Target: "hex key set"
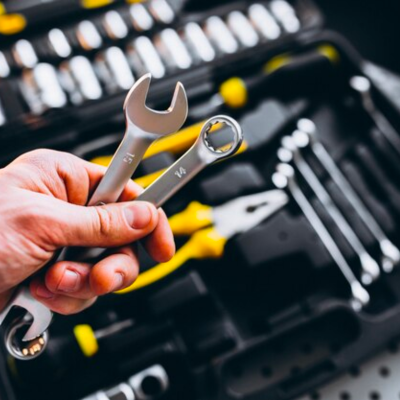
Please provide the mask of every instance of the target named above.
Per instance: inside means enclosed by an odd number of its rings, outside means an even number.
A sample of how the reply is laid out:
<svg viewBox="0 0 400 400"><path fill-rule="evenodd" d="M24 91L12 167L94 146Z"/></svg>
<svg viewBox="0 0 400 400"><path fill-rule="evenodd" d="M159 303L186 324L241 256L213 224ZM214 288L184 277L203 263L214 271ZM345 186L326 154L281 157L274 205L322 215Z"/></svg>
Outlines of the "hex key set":
<svg viewBox="0 0 400 400"><path fill-rule="evenodd" d="M145 2L56 0L48 2L5 2L0 15L0 155L2 166L20 153L43 146L66 151L109 168L87 206L116 201L124 184L132 178L146 189L139 197L165 209L178 246L176 256L165 264L156 264L139 244L140 276L130 287L99 299L93 307L73 317L55 315L32 299L26 284L22 284L5 310L0 311L0 399L15 400L30 398L71 400L160 399L227 400L290 399L302 396L313 398L314 389L355 365L400 335L400 242L398 218L400 212L399 161L400 115L352 46L340 35L322 30L322 15L310 0L246 2L201 2L174 0L150 0ZM81 254L67 253L70 257L93 257L100 249Z"/></svg>

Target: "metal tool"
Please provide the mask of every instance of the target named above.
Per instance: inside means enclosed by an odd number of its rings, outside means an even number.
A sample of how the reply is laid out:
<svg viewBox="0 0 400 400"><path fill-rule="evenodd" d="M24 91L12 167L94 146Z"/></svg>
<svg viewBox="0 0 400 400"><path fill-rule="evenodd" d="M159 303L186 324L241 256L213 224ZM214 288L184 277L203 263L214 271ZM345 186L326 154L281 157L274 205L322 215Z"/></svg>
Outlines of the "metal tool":
<svg viewBox="0 0 400 400"><path fill-rule="evenodd" d="M379 110L374 101L371 91L371 83L367 77L363 76L355 76L350 79L350 86L356 91L360 94L363 107L367 113L372 119L378 129L390 144L397 153L400 156L400 139L399 134L394 128L383 114Z"/></svg>
<svg viewBox="0 0 400 400"><path fill-rule="evenodd" d="M161 59L152 41L148 37L144 36L141 36L135 39L131 45L128 45L127 51L133 68L137 71L146 72L150 72L154 78L160 78L164 77L166 73L166 69L164 64Z"/></svg>
<svg viewBox="0 0 400 400"><path fill-rule="evenodd" d="M138 31L146 31L151 29L154 25L154 20L142 3L137 3L130 6L130 14L134 28Z"/></svg>
<svg viewBox="0 0 400 400"><path fill-rule="evenodd" d="M86 20L80 22L77 28L76 32L76 36L79 43L84 50L88 51L100 48L103 43L101 36L98 30L92 21Z"/></svg>
<svg viewBox="0 0 400 400"><path fill-rule="evenodd" d="M286 32L291 33L295 33L300 29L301 25L300 21L297 17L296 12L292 6L288 2L284 0L273 0L270 4L271 10L275 17L277 18L284 28Z"/></svg>
<svg viewBox="0 0 400 400"><path fill-rule="evenodd" d="M151 74L146 74L136 82L129 92L125 100L124 106L124 110L126 118L126 128L125 135L110 164L105 174L88 204L89 206L104 203L116 202L126 184L133 174L144 155L146 151L154 141L162 137L175 132L180 129L187 117L188 108L186 94L182 83L177 83L170 107L165 111L156 111L148 108L145 104L151 78Z"/></svg>
<svg viewBox="0 0 400 400"><path fill-rule="evenodd" d="M192 64L193 60L181 38L175 30L171 28L168 28L163 30L156 36L155 40L155 44L160 54L163 58L167 66L171 69L185 69L189 68Z"/></svg>
<svg viewBox="0 0 400 400"><path fill-rule="evenodd" d="M380 270L376 261L371 257L358 237L341 212L333 202L330 196L314 172L301 154L293 138L285 136L282 140L282 146L289 152L294 164L307 183L314 192L328 213L335 222L342 233L359 258L363 273L362 276L362 282L365 284L370 284L378 278L380 274ZM281 157L281 161L286 162L289 159Z"/></svg>
<svg viewBox="0 0 400 400"><path fill-rule="evenodd" d="M233 11L228 14L227 19L227 23L230 29L235 35L242 45L246 47L252 47L258 44L259 40L258 34L253 27L251 23L243 13L239 11Z"/></svg>
<svg viewBox="0 0 400 400"><path fill-rule="evenodd" d="M117 40L125 38L129 32L128 28L124 20L119 12L115 10L109 10L104 16L103 20L103 24L108 35L112 39Z"/></svg>
<svg viewBox="0 0 400 400"><path fill-rule="evenodd" d="M261 33L266 40L274 40L278 38L281 34L281 30L277 22L264 5L260 4L254 4L249 7L248 14L249 18L258 31Z"/></svg>
<svg viewBox="0 0 400 400"><path fill-rule="evenodd" d="M75 104L80 104L87 100L96 100L101 98L103 94L102 88L89 59L83 56L75 56L61 64L59 68L60 72L60 83L64 90L69 93L70 100Z"/></svg>
<svg viewBox="0 0 400 400"><path fill-rule="evenodd" d="M171 105L167 111L157 111L147 108L145 103L151 77L149 73L141 78L132 88L126 98L124 107L127 123L126 133L112 160L110 165L88 204L89 206L103 204L117 201L123 189L133 173L150 144L158 138L177 131L185 121L187 114L187 99L183 86L178 82ZM27 360L38 356L44 349L47 343L47 335L46 331L50 324L52 317L52 312L31 296L28 288L21 287L15 294L4 311L0 315L0 325L3 323L12 308L17 307L24 309L27 315L23 317L23 326L32 323L22 339L18 338L18 332L22 323L20 318L11 322L5 336L8 350L15 358ZM237 148L234 144L231 149L222 154L218 153L213 159L221 158L224 154L232 154ZM206 128L201 137L206 145L207 140L206 135L213 122L211 122ZM23 348L25 344L28 349L28 353L24 355ZM159 192L154 187L154 183L150 193ZM202 146L198 144L199 151L205 151ZM240 127L238 135L241 139ZM190 171L190 176L193 176L193 171ZM170 189L170 183L165 190ZM160 203L160 198L155 200ZM211 159L206 157L207 162ZM186 182L187 178L181 180ZM230 123L236 127L229 119Z"/></svg>
<svg viewBox="0 0 400 400"><path fill-rule="evenodd" d="M65 58L69 57L72 53L72 49L70 44L64 32L57 28L52 28L48 33L48 39L50 46L58 57Z"/></svg>
<svg viewBox="0 0 400 400"><path fill-rule="evenodd" d="M121 90L129 90L135 82L135 80L128 62L123 51L118 47L112 46L101 52L95 57L95 64L97 68L97 72L100 78L103 82L106 88L109 93L114 93Z"/></svg>
<svg viewBox="0 0 400 400"><path fill-rule="evenodd" d="M150 202L158 208L164 203L189 181L208 165L232 155L238 150L243 140L243 135L240 126L234 119L227 116L218 115L213 117L206 121L201 130L199 137L190 149L157 179L140 194L137 200ZM211 144L208 138L208 134L213 126L219 123L223 123L232 128L233 134L233 138L232 142L229 146L222 149L215 149Z"/></svg>
<svg viewBox="0 0 400 400"><path fill-rule="evenodd" d="M334 240L306 197L299 186L296 180L295 171L291 165L284 163L277 165L277 172L273 174L272 180L276 187L280 189L284 189L288 190L319 237L327 250L339 268L343 275L350 285L352 296L351 304L355 310L360 310L369 303L370 297L368 293L356 277Z"/></svg>
<svg viewBox="0 0 400 400"><path fill-rule="evenodd" d="M213 60L216 56L215 51L203 30L197 23L193 22L189 22L183 29L183 34L187 42L188 46L192 51L196 58L203 62L209 62Z"/></svg>
<svg viewBox="0 0 400 400"><path fill-rule="evenodd" d="M211 16L206 20L205 25L205 31L208 37L219 51L224 54L230 54L234 53L239 50L239 45L237 41L224 21L219 17L215 16Z"/></svg>
<svg viewBox="0 0 400 400"><path fill-rule="evenodd" d="M345 196L365 225L378 242L382 253L382 267L385 272L391 272L396 264L397 266L400 261L400 250L392 243L376 220L372 215L330 155L322 143L318 139L316 126L310 119L300 119L297 124L299 130L292 134L297 146L304 147L310 146L313 153Z"/></svg>
<svg viewBox="0 0 400 400"><path fill-rule="evenodd" d="M38 62L38 58L33 46L28 40L24 39L19 39L15 44L12 49L12 53L16 62L20 67L25 68L33 68Z"/></svg>

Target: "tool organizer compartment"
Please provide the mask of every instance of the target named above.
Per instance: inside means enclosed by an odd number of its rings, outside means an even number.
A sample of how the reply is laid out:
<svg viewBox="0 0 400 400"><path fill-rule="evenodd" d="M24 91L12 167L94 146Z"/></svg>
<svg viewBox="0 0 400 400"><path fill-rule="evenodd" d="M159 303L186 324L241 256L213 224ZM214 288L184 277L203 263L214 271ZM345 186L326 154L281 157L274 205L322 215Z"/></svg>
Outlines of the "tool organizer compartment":
<svg viewBox="0 0 400 400"><path fill-rule="evenodd" d="M226 243L222 257L191 260L165 278L132 292L101 297L92 308L71 317L56 317L50 329L51 339L44 354L29 363L8 358L4 349L0 348L0 398L5 400L46 399L154 399L233 400L290 399L305 394L312 396L313 388L350 368L400 335L400 274L398 266L381 268L374 282L363 281L362 259L311 187L287 153L278 151L286 137L313 121L317 136L387 238L396 246L400 246L398 220L400 201L398 154L363 106L359 92L350 87L351 77L363 75L363 60L340 35L320 30L321 16L309 1L301 0L293 3L301 24L300 30L246 49L243 44L236 53L216 56L211 62L195 64L190 68L168 72L154 83L150 97L154 104L162 108L178 78L188 89L190 112L185 134L190 135L190 125L217 113L227 113L237 118L243 129L246 143L244 151L204 171L164 206L169 217L181 213L193 200L215 208L239 197L275 189L273 175L283 160L294 166L300 189L327 229L356 278L363 283L370 297L370 302L360 309L351 302L352 292L341 271L293 195L288 191L290 202L256 227L234 236ZM44 145L69 151L88 160L104 164L119 145L123 124L120 110L125 91L101 87L102 97L74 103L69 96L66 106L34 113L24 104L19 114L9 118L13 95L21 102L21 67L14 67L0 83L0 101L6 119L0 133L4 147L0 155L4 162L29 149ZM300 152L369 255L381 266L382 250L375 236L311 150L307 145ZM248 13L251 2L227 3L215 8L202 4L170 2L175 17L170 23L156 25L143 35L153 37L166 27L180 28L191 22L200 24L211 16L225 16L235 10ZM145 158L133 178L145 186L154 179L156 173L172 164L181 152L167 146ZM240 76L254 93L240 108L230 108L219 89L227 78ZM397 130L400 126L400 117L390 100L372 85L373 98L379 110ZM1 42L0 52L11 58L10 46L32 32L32 43L49 31L27 26L28 31ZM150 270L155 264L140 247L141 271ZM139 36L139 32L131 32L117 42L122 49ZM223 143L226 139L223 128L209 136L213 143ZM93 60L102 48L78 53ZM190 239L184 236L176 238L178 250ZM97 26L105 11L101 9L94 12Z"/></svg>

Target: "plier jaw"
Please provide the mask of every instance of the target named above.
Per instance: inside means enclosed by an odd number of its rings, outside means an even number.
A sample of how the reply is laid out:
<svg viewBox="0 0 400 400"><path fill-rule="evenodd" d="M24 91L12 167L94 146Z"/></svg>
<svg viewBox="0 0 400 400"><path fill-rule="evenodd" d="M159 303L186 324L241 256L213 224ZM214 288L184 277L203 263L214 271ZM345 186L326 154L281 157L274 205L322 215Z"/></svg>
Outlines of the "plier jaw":
<svg viewBox="0 0 400 400"><path fill-rule="evenodd" d="M283 190L270 190L261 193L245 196L235 199L213 209L213 221L215 229L224 237L228 239L237 234L245 232L255 227L288 203L289 199L288 195Z"/></svg>

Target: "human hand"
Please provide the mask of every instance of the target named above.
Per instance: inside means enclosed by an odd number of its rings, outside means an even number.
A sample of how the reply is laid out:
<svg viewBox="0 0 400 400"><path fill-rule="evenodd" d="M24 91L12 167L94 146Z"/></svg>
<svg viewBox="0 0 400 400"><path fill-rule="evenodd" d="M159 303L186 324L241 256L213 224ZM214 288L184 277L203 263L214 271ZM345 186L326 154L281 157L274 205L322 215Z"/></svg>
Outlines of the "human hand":
<svg viewBox="0 0 400 400"><path fill-rule="evenodd" d="M93 304L98 296L124 288L132 284L138 275L139 264L133 243L141 238L149 254L158 262L167 262L175 252L173 236L164 212L145 202L129 202L140 194L141 188L131 181L127 184L117 204L94 207L84 207L105 172L105 168L82 160L70 154L47 150L38 150L23 155L6 167L0 170L0 244L0 311L4 308L15 287L46 265L58 249L70 246L97 247L110 247L113 251L94 265L70 261L60 261L49 267L45 273L34 277L29 285L33 297L57 313L70 314L78 312Z"/></svg>

